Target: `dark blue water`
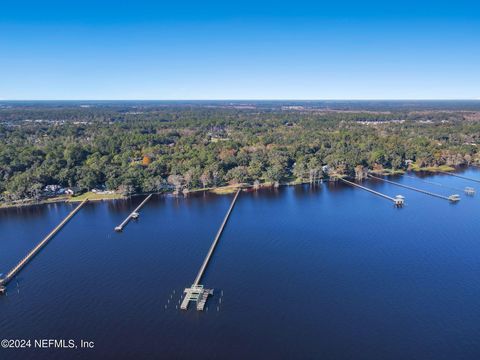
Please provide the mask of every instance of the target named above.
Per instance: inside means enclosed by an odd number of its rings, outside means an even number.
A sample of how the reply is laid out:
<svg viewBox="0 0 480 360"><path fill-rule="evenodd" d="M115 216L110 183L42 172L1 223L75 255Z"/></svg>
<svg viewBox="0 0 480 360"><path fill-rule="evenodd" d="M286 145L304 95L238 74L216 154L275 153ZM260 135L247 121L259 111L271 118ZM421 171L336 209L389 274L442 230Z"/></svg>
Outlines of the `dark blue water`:
<svg viewBox="0 0 480 360"><path fill-rule="evenodd" d="M217 292L207 303L208 311L199 314L192 308L186 313L176 309L181 291L192 282L233 197L202 194L179 199L168 197L155 197L143 208L138 222L131 222L120 235L112 230L142 199L87 204L8 287L8 295L0 298L0 338L90 340L96 342L93 350L0 350L0 359L153 359L168 358L225 359L265 358L380 359L479 359L480 353L480 226L480 194L472 198L464 196L458 205L374 180L363 184L389 195L404 194L407 204L403 209L397 209L388 201L364 191L339 184L326 184L313 188L308 186L290 187L241 194L202 283ZM0 272L5 272L13 265L72 209L71 205L59 204L0 211ZM446 175L438 175L424 179L461 189L476 184ZM391 179L446 195L456 192L403 176ZM472 169L463 174L480 179L480 171Z"/></svg>

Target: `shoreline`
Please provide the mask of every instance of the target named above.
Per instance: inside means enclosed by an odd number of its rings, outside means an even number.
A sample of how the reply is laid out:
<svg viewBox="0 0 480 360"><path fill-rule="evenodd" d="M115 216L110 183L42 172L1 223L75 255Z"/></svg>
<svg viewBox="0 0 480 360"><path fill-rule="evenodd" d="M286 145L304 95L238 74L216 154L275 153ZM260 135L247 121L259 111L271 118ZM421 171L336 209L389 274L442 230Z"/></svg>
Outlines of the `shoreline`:
<svg viewBox="0 0 480 360"><path fill-rule="evenodd" d="M90 192L85 193L75 197L62 196L49 198L34 202L14 203L0 203L0 210L3 209L20 208L32 206L59 203L78 203L88 198L89 202L109 201L116 200L125 200L131 197L153 194L156 195L175 195L171 190L166 192L138 193L129 195L115 194L106 194L103 196L96 194L92 197ZM255 186L248 184L240 184L236 185L230 185L214 188L211 187L207 188L201 188L189 190L186 194L180 193L175 196L187 196L191 193L205 192L207 191L217 195L225 195L234 193L239 189L251 189ZM280 186L292 186L304 184L308 184L310 182L289 182L280 184ZM273 187L273 183L264 183L259 186L259 189ZM327 182L331 180L323 180Z"/></svg>
<svg viewBox="0 0 480 360"><path fill-rule="evenodd" d="M165 192L137 193L129 195L115 194L99 194L88 192L74 197L63 195L56 197L49 198L34 202L14 203L0 203L0 209L21 208L31 206L58 203L77 203L87 199L92 202L118 200L125 200L133 196L153 194L173 194L172 190ZM393 171L389 169L378 170L373 172L384 176L388 176L407 173L409 171L416 172L428 172L432 173L445 172L457 172L458 168L443 165L438 167L413 167L408 170L397 170ZM214 188L210 187L206 188L201 188L189 190L184 196L186 196L190 193L204 192L207 191L219 195L225 195L233 193L238 189L254 189L252 184L245 184L230 185ZM280 183L279 186L294 186L298 185L309 184L309 181L288 181L290 182ZM274 183L263 183L259 185L258 189L274 187ZM315 182L333 182L336 180L328 179L320 179Z"/></svg>

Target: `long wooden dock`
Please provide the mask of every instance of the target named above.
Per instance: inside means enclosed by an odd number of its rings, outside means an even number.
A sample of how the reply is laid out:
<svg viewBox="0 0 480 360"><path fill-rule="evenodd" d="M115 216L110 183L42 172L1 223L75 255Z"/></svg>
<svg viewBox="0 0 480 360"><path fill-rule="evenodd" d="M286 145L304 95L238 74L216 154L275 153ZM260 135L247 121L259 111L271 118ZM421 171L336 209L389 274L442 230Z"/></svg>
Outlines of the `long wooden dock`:
<svg viewBox="0 0 480 360"><path fill-rule="evenodd" d="M358 184L339 177L338 179L345 183L364 190L391 201L397 206L400 207L404 205L404 197L400 195L398 195L394 198L384 194Z"/></svg>
<svg viewBox="0 0 480 360"><path fill-rule="evenodd" d="M395 182L369 174L368 176L371 178L395 185L401 187L424 194L442 199L452 202L458 202L460 199L459 195L455 194L448 196L446 196L438 194L421 189Z"/></svg>
<svg viewBox="0 0 480 360"><path fill-rule="evenodd" d="M123 230L123 229L128 223L132 218L135 219L139 217L139 211L152 196L154 194L149 194L135 209L135 210L126 217L123 222L114 228L114 230L119 232Z"/></svg>
<svg viewBox="0 0 480 360"><path fill-rule="evenodd" d="M204 289L203 285L199 284L202 277L205 271L217 245L230 216L241 190L237 190L235 195L228 210L212 244L205 258L193 283L191 287L184 290L185 295L181 304L181 309L186 311L191 300L197 303L197 310L201 311L203 310L209 295L213 295L213 289Z"/></svg>
<svg viewBox="0 0 480 360"><path fill-rule="evenodd" d="M460 178L471 181L475 182L480 183L480 180L468 177L454 173L450 172L442 171L438 170L435 172L437 172L448 175Z"/></svg>
<svg viewBox="0 0 480 360"><path fill-rule="evenodd" d="M455 187L449 186L439 183L423 179L416 176L412 176L407 174L402 174L402 176L406 177L429 184L441 187L455 191L459 192L463 192L467 195L471 196L475 195L475 189L471 187L465 187L463 190Z"/></svg>
<svg viewBox="0 0 480 360"><path fill-rule="evenodd" d="M44 238L21 260L8 272L4 278L0 279L0 293L3 293L5 291L5 287L21 270L24 266L36 256L39 252L62 228L88 201L88 199L85 199L72 211L64 218L60 224L59 224Z"/></svg>

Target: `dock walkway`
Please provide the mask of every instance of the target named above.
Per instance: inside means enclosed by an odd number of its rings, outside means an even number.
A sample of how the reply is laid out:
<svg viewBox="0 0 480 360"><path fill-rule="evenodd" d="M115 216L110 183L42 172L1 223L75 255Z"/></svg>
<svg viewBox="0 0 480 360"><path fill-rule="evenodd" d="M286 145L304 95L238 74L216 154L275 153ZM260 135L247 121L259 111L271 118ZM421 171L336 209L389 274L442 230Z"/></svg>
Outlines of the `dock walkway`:
<svg viewBox="0 0 480 360"><path fill-rule="evenodd" d="M418 177L419 176L414 176L406 174L402 174L402 176L406 177L429 184L441 187L455 191L459 192L463 192L467 195L471 196L475 195L475 189L471 187L465 187L463 190L455 187L449 186L436 182L426 180Z"/></svg>
<svg viewBox="0 0 480 360"><path fill-rule="evenodd" d="M369 174L368 176L371 178L395 185L401 187L414 191L422 193L431 196L435 197L452 202L456 202L460 200L460 197L456 194L448 196L446 196L438 194L421 189L395 182Z"/></svg>
<svg viewBox="0 0 480 360"><path fill-rule="evenodd" d="M25 265L35 257L38 253L62 228L88 201L88 199L85 199L72 211L65 217L59 225L58 225L44 238L21 260L8 272L4 278L0 279L0 293L3 293L5 291L5 287L21 270Z"/></svg>
<svg viewBox="0 0 480 360"><path fill-rule="evenodd" d="M357 187L369 192L386 199L392 201L396 206L400 207L404 205L404 197L399 195L398 195L394 198L384 194L358 184L339 177L338 179L346 183L355 187Z"/></svg>
<svg viewBox="0 0 480 360"><path fill-rule="evenodd" d="M201 311L203 310L209 295L213 295L213 289L206 289L201 285L199 284L202 277L205 271L217 245L220 238L227 223L231 213L234 207L241 190L237 190L237 191L225 216L223 221L209 250L191 287L184 290L185 295L181 304L180 308L186 311L191 300L197 303L197 310Z"/></svg>
<svg viewBox="0 0 480 360"><path fill-rule="evenodd" d="M475 182L480 183L480 180L468 177L454 173L450 172L443 171L437 170L436 172L452 176L460 178L471 181Z"/></svg>
<svg viewBox="0 0 480 360"><path fill-rule="evenodd" d="M120 225L116 226L114 230L119 232L123 230L123 229L128 223L132 218L136 220L139 216L139 211L152 196L154 194L149 194L135 209L133 212L128 215Z"/></svg>

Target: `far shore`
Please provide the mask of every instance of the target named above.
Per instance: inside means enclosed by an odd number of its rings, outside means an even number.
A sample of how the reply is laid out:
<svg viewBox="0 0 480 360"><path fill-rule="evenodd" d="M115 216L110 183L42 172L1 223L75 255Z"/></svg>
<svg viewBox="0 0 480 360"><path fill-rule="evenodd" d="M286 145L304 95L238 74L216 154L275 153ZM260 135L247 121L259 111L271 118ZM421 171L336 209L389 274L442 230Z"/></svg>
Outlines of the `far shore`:
<svg viewBox="0 0 480 360"><path fill-rule="evenodd" d="M80 202L88 198L89 201L101 201L120 200L127 199L132 196L146 195L146 193L139 193L128 195L118 193L108 194L102 194L90 192L86 192L77 196L59 195L61 196L51 197L36 201L20 201L13 203L0 203L0 209L31 206L38 205L63 202L68 203L73 203ZM224 195L233 193L241 188L255 188L250 184L236 184L217 187L199 188L190 190L185 194L208 191L220 195ZM452 172L456 170L454 167L443 165L438 167L424 167L412 166L409 170L416 172L429 172L433 173L440 172ZM386 176L403 174L407 172L403 170L382 169L380 170L372 170L372 172ZM279 186L292 186L304 184L308 184L309 181L295 180L279 184ZM265 188L274 187L274 183L261 183L257 188ZM174 192L156 192L155 194L171 194ZM330 179L316 180L324 182L335 181Z"/></svg>

